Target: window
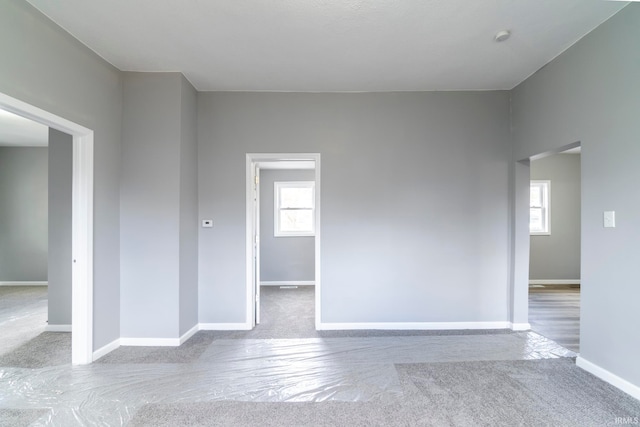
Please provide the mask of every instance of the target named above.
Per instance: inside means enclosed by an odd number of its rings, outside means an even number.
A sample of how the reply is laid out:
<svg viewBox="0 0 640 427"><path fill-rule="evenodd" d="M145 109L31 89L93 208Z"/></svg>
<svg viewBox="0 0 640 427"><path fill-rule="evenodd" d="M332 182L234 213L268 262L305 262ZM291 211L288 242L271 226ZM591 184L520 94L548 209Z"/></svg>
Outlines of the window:
<svg viewBox="0 0 640 427"><path fill-rule="evenodd" d="M275 182L275 189L274 236L313 236L315 233L315 184L312 180L303 182Z"/></svg>
<svg viewBox="0 0 640 427"><path fill-rule="evenodd" d="M530 235L550 235L550 181L544 181L532 180L530 184Z"/></svg>

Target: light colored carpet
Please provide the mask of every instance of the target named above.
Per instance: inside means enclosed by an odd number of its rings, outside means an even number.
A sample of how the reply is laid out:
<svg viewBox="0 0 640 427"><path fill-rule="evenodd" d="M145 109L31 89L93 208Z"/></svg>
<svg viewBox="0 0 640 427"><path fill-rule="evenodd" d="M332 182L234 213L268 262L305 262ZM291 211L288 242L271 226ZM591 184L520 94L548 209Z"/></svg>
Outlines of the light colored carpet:
<svg viewBox="0 0 640 427"><path fill-rule="evenodd" d="M616 417L637 417L640 413L640 402L576 367L571 358L528 361L500 361L396 365L403 390L402 397L393 403L351 402L280 403L226 401L144 405L134 416L129 425L136 426L337 426L341 425L358 426L576 426L584 427L591 426L616 425Z"/></svg>
<svg viewBox="0 0 640 427"><path fill-rule="evenodd" d="M21 346L44 331L47 324L47 286L0 286L0 338L2 345L0 345L0 355L8 353Z"/></svg>

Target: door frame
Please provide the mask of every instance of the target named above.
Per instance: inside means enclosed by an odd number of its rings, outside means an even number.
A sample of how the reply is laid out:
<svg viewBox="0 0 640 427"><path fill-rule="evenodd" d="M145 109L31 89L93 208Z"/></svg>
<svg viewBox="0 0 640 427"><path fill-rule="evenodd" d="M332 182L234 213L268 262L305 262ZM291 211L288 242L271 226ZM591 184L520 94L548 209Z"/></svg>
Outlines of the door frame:
<svg viewBox="0 0 640 427"><path fill-rule="evenodd" d="M90 364L93 360L93 188L94 166L94 134L92 130L0 92L0 108L71 135L73 140L72 203L72 257L69 261L72 266L72 364Z"/></svg>
<svg viewBox="0 0 640 427"><path fill-rule="evenodd" d="M254 260L254 243L257 230L256 224L258 220L256 201L254 197L254 187L256 183L256 164L263 162L292 161L314 161L315 165L315 275L315 328L320 330L321 320L321 190L321 155L317 153L246 153L246 258L245 262L246 268L246 322L252 329L256 324L256 315L257 297L259 285L255 280L259 277Z"/></svg>

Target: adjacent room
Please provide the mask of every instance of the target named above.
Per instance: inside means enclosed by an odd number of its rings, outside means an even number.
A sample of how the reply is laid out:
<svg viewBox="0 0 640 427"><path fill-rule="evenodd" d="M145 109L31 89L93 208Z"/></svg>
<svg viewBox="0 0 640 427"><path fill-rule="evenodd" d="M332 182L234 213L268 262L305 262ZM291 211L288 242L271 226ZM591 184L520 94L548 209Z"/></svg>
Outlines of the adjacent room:
<svg viewBox="0 0 640 427"><path fill-rule="evenodd" d="M530 243L529 290L529 316L532 329L573 351L579 353L580 311L580 224L581 220L580 197L580 147L531 161Z"/></svg>
<svg viewBox="0 0 640 427"><path fill-rule="evenodd" d="M237 2L19 0L0 2L0 108L45 128L49 147L0 147L0 283L0 333L0 425L276 425L567 425L571 426L635 424L640 416L640 354L636 248L640 230L639 168L640 104L640 3L602 0L432 1ZM34 207L22 206L12 195L32 179L36 169L42 194ZM39 310L30 331L5 326L30 310L30 303ZM13 315L16 292L40 292ZM11 253L29 242L37 249ZM64 151L56 151L56 139L64 140Z"/></svg>
<svg viewBox="0 0 640 427"><path fill-rule="evenodd" d="M71 361L71 206L71 138L67 135L20 116L0 110L0 244L0 291L2 306L0 314L0 332L3 338L3 347L0 351L0 364L20 363L28 365L44 357L50 360Z"/></svg>

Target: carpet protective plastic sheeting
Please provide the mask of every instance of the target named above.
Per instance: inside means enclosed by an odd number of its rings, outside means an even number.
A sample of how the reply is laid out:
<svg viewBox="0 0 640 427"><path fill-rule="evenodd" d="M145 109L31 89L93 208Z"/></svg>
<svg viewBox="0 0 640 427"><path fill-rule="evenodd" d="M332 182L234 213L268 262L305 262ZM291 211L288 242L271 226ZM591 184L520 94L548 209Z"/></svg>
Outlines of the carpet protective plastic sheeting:
<svg viewBox="0 0 640 427"><path fill-rule="evenodd" d="M138 409L148 404L196 403L218 401L262 402L373 402L392 404L401 400L403 391L395 364L462 361L544 359L573 356L573 353L534 333L516 333L476 336L391 337L272 340L214 340L194 364L95 364L87 366L66 365L39 369L15 368L0 368L0 409L30 410L48 408L49 412L32 425L125 425Z"/></svg>

